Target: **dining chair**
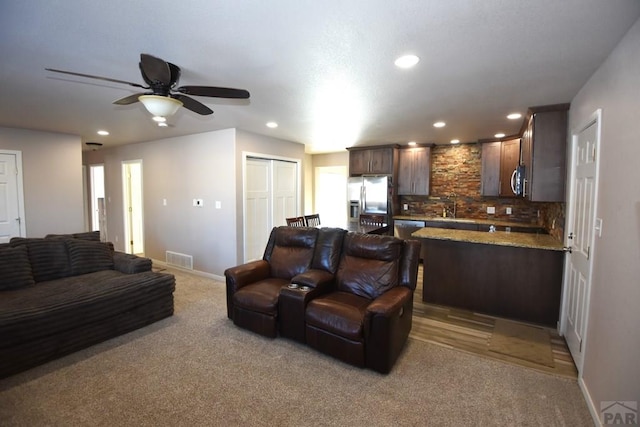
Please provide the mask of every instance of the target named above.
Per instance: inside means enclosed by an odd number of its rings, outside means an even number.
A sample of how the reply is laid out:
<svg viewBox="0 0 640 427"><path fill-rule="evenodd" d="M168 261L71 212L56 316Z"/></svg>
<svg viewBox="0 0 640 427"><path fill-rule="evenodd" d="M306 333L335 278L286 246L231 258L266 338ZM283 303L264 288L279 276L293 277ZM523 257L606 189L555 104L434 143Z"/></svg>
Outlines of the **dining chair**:
<svg viewBox="0 0 640 427"><path fill-rule="evenodd" d="M304 227L305 225L305 219L303 216L299 217L286 218L287 226L296 227Z"/></svg>
<svg viewBox="0 0 640 427"><path fill-rule="evenodd" d="M313 214L309 215L304 215L306 226L311 227L319 227L320 225L320 221L319 214Z"/></svg>
<svg viewBox="0 0 640 427"><path fill-rule="evenodd" d="M369 214L361 214L359 218L360 225L377 226L383 226L385 223L385 216L383 215Z"/></svg>

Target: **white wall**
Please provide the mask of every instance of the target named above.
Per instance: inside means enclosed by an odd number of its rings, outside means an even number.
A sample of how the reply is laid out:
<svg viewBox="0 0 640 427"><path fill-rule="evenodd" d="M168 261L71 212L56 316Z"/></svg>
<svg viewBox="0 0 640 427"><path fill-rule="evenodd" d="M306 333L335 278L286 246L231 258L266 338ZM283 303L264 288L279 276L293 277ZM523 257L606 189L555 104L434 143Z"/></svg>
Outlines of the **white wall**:
<svg viewBox="0 0 640 427"><path fill-rule="evenodd" d="M302 159L304 155L304 145L234 129L217 131L116 147L83 153L84 165L104 163L107 206L107 238L120 250L124 250L124 223L121 161L142 159L143 168L143 184L145 256L164 262L166 250L192 255L194 260L194 270L222 277L225 269L238 264L243 259L242 176L242 152L246 151L290 158ZM193 198L204 199L204 206L200 208L192 207ZM220 201L221 209L215 209L215 201ZM168 205L162 205L165 198Z"/></svg>
<svg viewBox="0 0 640 427"><path fill-rule="evenodd" d="M640 301L640 20L639 20L573 100L570 112L570 129L575 132L597 109L602 108L602 124L599 193L597 216L603 220L603 236L596 239L594 250L594 269L583 375L584 384L598 412L602 401L640 401L640 310L638 306Z"/></svg>
<svg viewBox="0 0 640 427"><path fill-rule="evenodd" d="M194 256L194 270L221 276L226 268L236 264L237 241L235 232L236 212L235 149L235 129L217 131L116 147L84 153L84 164L104 163L107 206L107 238L120 250L124 250L124 223L121 161L142 159L143 187L145 256L164 262L167 250ZM204 207L194 207L192 202L194 198L204 199ZM220 201L221 209L215 209L215 201ZM165 198L168 205L162 205Z"/></svg>
<svg viewBox="0 0 640 427"><path fill-rule="evenodd" d="M0 149L22 151L22 157L26 230L27 237L42 237L50 233L70 233L84 231L82 180L81 142L80 137L72 135L10 128L0 128Z"/></svg>

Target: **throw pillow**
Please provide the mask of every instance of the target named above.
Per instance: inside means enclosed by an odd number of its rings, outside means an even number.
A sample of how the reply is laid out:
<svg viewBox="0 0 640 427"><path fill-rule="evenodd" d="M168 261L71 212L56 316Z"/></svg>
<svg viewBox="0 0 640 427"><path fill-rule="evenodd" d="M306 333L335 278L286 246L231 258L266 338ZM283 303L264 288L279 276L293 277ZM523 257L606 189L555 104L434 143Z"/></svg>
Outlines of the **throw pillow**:
<svg viewBox="0 0 640 427"><path fill-rule="evenodd" d="M8 290L15 289L35 284L26 246L12 247L7 245L0 247L0 290Z"/></svg>
<svg viewBox="0 0 640 427"><path fill-rule="evenodd" d="M75 239L68 239L66 242L69 254L71 269L71 276L86 274L98 271L112 269L114 268L113 253L111 246L106 243L87 240Z"/></svg>
<svg viewBox="0 0 640 427"><path fill-rule="evenodd" d="M28 251L29 260L32 268L33 277L36 283L46 281L53 280L69 276L69 260L66 246L64 240L58 239L30 238L11 238L10 245L14 247L26 246Z"/></svg>

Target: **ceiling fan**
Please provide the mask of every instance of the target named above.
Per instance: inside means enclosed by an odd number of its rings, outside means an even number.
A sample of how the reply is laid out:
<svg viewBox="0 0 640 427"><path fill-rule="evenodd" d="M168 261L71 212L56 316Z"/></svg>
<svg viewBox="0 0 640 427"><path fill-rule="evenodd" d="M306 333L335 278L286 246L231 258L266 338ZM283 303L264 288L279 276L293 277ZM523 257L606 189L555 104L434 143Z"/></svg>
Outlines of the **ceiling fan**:
<svg viewBox="0 0 640 427"><path fill-rule="evenodd" d="M143 78L147 86L136 83L104 77L56 69L46 68L47 71L124 84L149 91L127 96L112 102L117 105L128 105L140 101L152 115L162 117L172 116L181 106L201 115L209 115L214 112L202 103L186 95L240 99L248 99L250 95L247 90L230 88L207 86L183 86L177 87L181 72L179 67L154 56L142 53L140 57L139 67Z"/></svg>

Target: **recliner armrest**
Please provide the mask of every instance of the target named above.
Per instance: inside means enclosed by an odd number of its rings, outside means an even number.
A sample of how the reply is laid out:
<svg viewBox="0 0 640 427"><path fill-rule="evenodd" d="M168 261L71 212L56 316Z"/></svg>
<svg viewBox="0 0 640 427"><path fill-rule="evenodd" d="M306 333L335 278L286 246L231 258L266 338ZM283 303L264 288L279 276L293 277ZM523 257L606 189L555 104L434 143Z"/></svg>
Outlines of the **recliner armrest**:
<svg viewBox="0 0 640 427"><path fill-rule="evenodd" d="M410 299L412 292L407 286L396 286L375 299L367 308L368 315L374 315L389 316L401 309L406 302Z"/></svg>
<svg viewBox="0 0 640 427"><path fill-rule="evenodd" d="M270 273L270 267L267 261L261 260L258 260L226 269L224 272L228 288L230 286L234 292L246 285L268 278Z"/></svg>

